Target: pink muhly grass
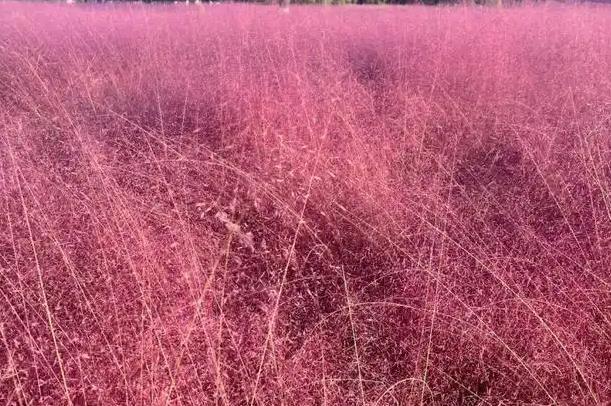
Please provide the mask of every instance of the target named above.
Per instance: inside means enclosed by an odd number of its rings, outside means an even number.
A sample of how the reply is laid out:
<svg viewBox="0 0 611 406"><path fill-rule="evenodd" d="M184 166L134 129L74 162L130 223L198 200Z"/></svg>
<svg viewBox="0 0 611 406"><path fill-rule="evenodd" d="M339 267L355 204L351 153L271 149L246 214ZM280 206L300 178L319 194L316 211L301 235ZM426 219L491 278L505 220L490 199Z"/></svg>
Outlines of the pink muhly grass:
<svg viewBox="0 0 611 406"><path fill-rule="evenodd" d="M71 5L4 2L0 12L0 404L90 405L133 404L313 405L510 404L600 405L611 401L611 132L611 8L591 5L532 5L502 9L467 7L291 7L290 13L263 6Z"/></svg>

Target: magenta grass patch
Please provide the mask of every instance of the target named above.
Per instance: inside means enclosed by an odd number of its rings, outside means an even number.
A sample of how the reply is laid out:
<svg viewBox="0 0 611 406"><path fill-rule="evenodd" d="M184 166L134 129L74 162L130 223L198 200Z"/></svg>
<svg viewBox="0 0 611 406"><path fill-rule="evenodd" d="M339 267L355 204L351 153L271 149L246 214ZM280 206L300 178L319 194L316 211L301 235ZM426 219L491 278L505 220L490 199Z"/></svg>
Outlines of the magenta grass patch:
<svg viewBox="0 0 611 406"><path fill-rule="evenodd" d="M527 5L502 9L482 7L291 7L288 13L271 6L236 5L52 4L2 2L0 12L0 403L16 405L602 405L611 402L611 8L603 5Z"/></svg>

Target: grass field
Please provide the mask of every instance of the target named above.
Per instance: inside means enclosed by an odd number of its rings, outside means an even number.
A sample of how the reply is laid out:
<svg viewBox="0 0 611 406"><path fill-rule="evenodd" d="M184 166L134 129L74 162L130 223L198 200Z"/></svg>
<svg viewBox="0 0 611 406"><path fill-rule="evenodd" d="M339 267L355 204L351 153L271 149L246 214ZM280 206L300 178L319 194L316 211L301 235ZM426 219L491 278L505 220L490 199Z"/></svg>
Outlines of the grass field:
<svg viewBox="0 0 611 406"><path fill-rule="evenodd" d="M546 4L510 8L450 7L292 7L287 14L274 7L239 5L73 5L2 2L0 6L0 405L609 405L611 395L611 6Z"/></svg>

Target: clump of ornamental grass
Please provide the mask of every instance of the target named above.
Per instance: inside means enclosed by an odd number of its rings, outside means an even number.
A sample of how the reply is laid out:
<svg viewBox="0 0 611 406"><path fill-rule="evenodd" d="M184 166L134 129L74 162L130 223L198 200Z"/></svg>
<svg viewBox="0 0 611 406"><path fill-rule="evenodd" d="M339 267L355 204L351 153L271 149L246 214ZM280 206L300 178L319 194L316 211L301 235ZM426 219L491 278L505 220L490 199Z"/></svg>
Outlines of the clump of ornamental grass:
<svg viewBox="0 0 611 406"><path fill-rule="evenodd" d="M0 3L0 386L0 401L7 404L218 404L271 405L552 404L599 405L610 401L611 151L610 8L600 5L531 5L502 9L470 7L294 7L286 14L273 7L234 5L190 7L134 4L66 5Z"/></svg>

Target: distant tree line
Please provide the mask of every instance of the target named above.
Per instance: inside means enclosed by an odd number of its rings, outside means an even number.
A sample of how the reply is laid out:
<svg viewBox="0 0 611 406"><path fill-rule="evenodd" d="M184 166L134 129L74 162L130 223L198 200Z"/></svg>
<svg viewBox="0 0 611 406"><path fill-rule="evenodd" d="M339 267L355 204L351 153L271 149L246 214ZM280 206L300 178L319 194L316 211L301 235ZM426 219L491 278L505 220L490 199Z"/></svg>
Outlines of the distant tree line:
<svg viewBox="0 0 611 406"><path fill-rule="evenodd" d="M113 1L116 2L132 2L155 3L248 3L271 4L278 4L287 8L289 4L328 4L332 5L353 4L425 4L429 5L444 4L455 4L467 2L467 3L483 5L497 5L503 3L519 3L523 0L75 0L78 2L96 2L100 3Z"/></svg>

